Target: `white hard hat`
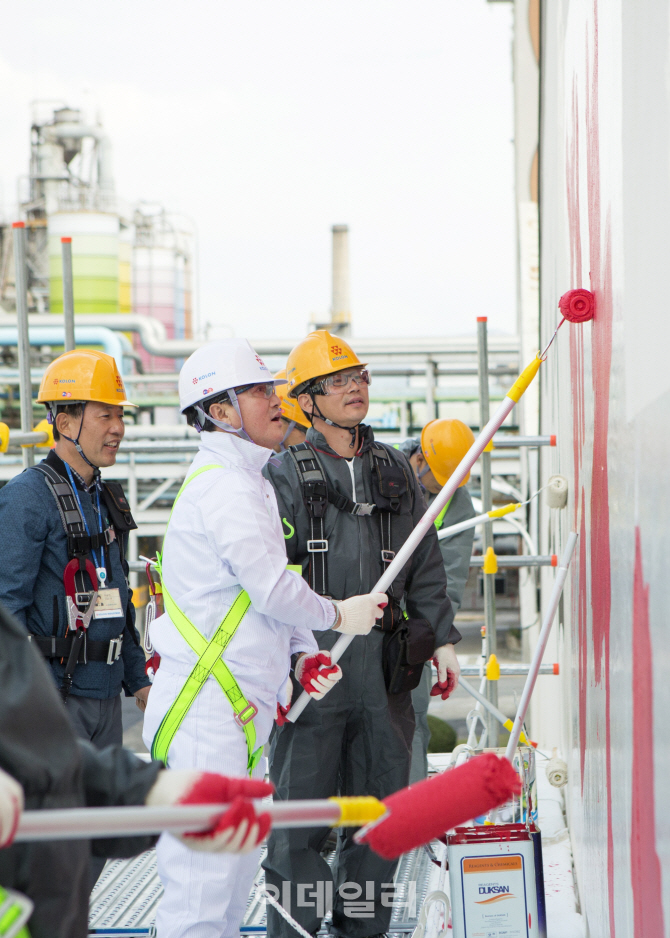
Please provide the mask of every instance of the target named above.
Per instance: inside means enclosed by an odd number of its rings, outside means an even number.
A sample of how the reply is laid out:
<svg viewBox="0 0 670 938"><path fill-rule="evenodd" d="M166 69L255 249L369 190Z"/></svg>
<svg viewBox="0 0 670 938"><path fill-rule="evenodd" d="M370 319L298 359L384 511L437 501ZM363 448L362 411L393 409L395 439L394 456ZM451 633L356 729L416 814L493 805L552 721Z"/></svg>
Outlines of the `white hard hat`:
<svg viewBox="0 0 670 938"><path fill-rule="evenodd" d="M211 397L234 388L246 385L263 383L276 385L287 382L276 380L261 358L255 352L247 340L242 338L231 338L211 342L201 347L188 358L181 369L179 377L179 391L180 409L182 413L188 408Z"/></svg>

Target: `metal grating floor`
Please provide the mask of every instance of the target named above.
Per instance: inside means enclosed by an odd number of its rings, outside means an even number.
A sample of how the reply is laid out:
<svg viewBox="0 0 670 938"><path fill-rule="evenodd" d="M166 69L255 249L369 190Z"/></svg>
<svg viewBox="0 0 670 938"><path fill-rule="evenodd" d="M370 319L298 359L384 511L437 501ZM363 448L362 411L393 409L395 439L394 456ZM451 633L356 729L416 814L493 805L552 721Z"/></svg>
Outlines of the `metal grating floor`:
<svg viewBox="0 0 670 938"><path fill-rule="evenodd" d="M155 851L151 850L130 860L116 860L108 862L91 895L89 923L90 934L99 938L107 936L145 936L154 934L153 925L162 890L156 867ZM436 887L439 871L423 848L403 856L397 869L396 883L408 887L411 882L416 882L416 908L417 914L427 894ZM255 887L250 896L241 930L242 934L265 936L266 931L266 912L264 899L258 896ZM417 923L417 915L402 905L393 910L390 933L399 936L413 932ZM260 862L255 884L264 884L264 875ZM331 866L336 854L334 850L327 859ZM327 935L327 918L320 934ZM435 851L441 850L441 845L434 844Z"/></svg>

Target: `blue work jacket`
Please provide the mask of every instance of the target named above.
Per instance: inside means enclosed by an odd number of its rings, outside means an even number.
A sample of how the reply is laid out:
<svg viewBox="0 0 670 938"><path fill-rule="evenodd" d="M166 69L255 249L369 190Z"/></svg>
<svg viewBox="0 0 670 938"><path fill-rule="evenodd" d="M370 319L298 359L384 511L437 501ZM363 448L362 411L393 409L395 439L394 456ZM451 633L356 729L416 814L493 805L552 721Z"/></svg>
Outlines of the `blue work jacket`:
<svg viewBox="0 0 670 938"><path fill-rule="evenodd" d="M63 638L67 632L66 597L63 576L68 560L67 539L56 502L43 474L35 469L27 469L0 489L0 603L34 635L51 637L54 633ZM119 542L114 540L109 546L110 565L107 571L107 585L119 589L125 617L91 620L87 635L91 641L108 641L123 634L124 638L121 657L112 664L96 661L76 664L71 693L76 696L100 699L108 699L119 695L123 686L129 695L150 683L145 673L145 657L135 629L135 612L123 568ZM94 496L88 494L74 476L84 516L91 533L97 533L99 525ZM63 461L52 451L45 461L69 482ZM65 668L59 659L47 659L59 687ZM110 524L106 506L102 500L103 529Z"/></svg>

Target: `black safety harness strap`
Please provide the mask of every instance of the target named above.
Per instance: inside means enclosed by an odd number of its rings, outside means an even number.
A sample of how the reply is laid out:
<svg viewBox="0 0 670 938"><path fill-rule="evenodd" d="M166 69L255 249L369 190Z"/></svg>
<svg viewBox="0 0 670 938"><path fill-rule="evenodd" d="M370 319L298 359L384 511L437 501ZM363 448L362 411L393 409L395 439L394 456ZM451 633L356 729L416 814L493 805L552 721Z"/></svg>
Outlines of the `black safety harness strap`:
<svg viewBox="0 0 670 938"><path fill-rule="evenodd" d="M116 530L111 524L102 533L88 534L73 491L71 485L50 466L44 463L30 468L42 473L45 477L47 485L55 500L67 538L68 554L70 559L77 558L80 563L80 570L83 569L83 561L89 556L91 549L96 550L102 548L105 552L105 560L109 564L108 547L116 538Z"/></svg>
<svg viewBox="0 0 670 938"><path fill-rule="evenodd" d="M359 516L379 515L380 521L382 566L384 570L395 556L392 546L391 516L399 510L402 495L407 491L407 486L402 485L404 470L395 467L386 449L374 442L369 450L371 468L377 477L377 487L384 499L384 508L368 503L359 503L329 488L326 479L326 475L317 453L309 443L304 442L288 448L301 484L303 499L310 518L310 539L307 544L307 550L310 555L310 587L321 595L328 595L328 578L327 563L328 541L325 536L325 515L328 502L340 511Z"/></svg>

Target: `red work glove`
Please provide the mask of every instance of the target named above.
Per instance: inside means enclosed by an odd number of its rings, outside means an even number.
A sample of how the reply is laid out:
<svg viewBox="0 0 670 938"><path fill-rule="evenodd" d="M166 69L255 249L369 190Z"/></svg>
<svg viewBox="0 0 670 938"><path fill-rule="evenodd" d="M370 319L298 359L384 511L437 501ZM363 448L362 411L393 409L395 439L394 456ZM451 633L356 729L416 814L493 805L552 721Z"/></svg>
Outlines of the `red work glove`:
<svg viewBox="0 0 670 938"><path fill-rule="evenodd" d="M287 718L290 708L290 704L285 707L278 703L277 706L277 714L275 720L278 726L283 726L287 722L288 722Z"/></svg>
<svg viewBox="0 0 670 938"><path fill-rule="evenodd" d="M159 667L161 658L158 653L154 652L145 662L145 672L152 684L156 673Z"/></svg>
<svg viewBox="0 0 670 938"><path fill-rule="evenodd" d="M298 659L295 668L295 676L303 688L316 700L321 700L335 685L342 677L342 669L337 665L332 663L330 652L323 651L313 655L305 655Z"/></svg>
<svg viewBox="0 0 670 938"><path fill-rule="evenodd" d="M271 823L268 813L257 814L252 803L247 799L264 797L273 793L274 787L269 783L259 780L243 778L231 778L215 773L184 770L165 770L160 773L146 800L147 805L171 805L231 803L227 811L218 817L214 825L210 830L177 835L178 839L193 849L211 852L247 853L257 847L268 833Z"/></svg>
<svg viewBox="0 0 670 938"><path fill-rule="evenodd" d="M441 700L446 700L457 687L460 674L460 665L452 644L447 644L436 649L433 661L438 673L438 682L431 688L430 697L441 696Z"/></svg>

